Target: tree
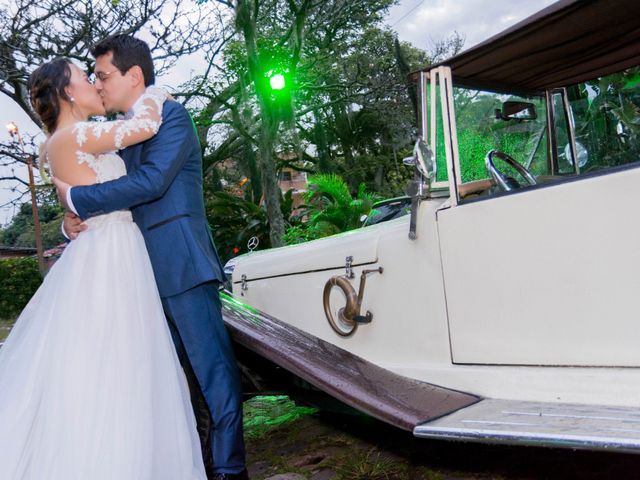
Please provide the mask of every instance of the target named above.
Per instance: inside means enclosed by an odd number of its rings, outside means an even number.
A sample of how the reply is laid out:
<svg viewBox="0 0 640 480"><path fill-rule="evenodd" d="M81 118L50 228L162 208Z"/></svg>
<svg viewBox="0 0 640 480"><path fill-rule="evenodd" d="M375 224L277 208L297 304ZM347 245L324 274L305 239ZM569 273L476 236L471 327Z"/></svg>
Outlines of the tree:
<svg viewBox="0 0 640 480"><path fill-rule="evenodd" d="M42 236L44 248L51 248L64 242L60 227L62 220L63 212L62 208L58 205L52 192L49 190L38 192L38 212L42 229ZM22 203L17 214L11 220L10 224L3 229L0 229L0 245L6 246L23 247L35 247L35 237L33 220L31 207L31 203Z"/></svg>
<svg viewBox="0 0 640 480"><path fill-rule="evenodd" d="M224 261L248 251L248 240L255 236L258 240L258 249L270 248L270 228L268 219L264 208L250 201L222 191L214 191L208 197L205 205L208 219L211 226L215 243L219 254ZM290 190L280 197L280 204L283 216L287 221L288 228L298 225L300 221L298 217L293 215L293 192Z"/></svg>
<svg viewBox="0 0 640 480"><path fill-rule="evenodd" d="M306 0L280 2L276 0L260 0L251 2L240 0L234 5L225 1L218 2L234 8L236 26L243 42L225 51L226 63L235 74L228 86L218 86L217 93L203 91L201 95L209 99L207 107L209 116L219 114L208 125L224 123L231 127L236 148L256 147L258 164L261 175L261 185L271 230L271 245L282 245L285 223L278 204L280 195L277 180L278 161L273 153L284 125L287 130L309 120L305 118L320 106L343 100L340 90L346 83L327 82L329 77L317 74L351 49L354 41L366 27L380 21L393 0L369 0L361 2ZM288 87L276 93L271 81L275 78L283 79ZM212 108L225 103L227 115L220 115L222 109ZM222 142L225 149L231 147L230 142ZM225 76L224 72L213 83ZM350 77L347 82L357 81Z"/></svg>
<svg viewBox="0 0 640 480"><path fill-rule="evenodd" d="M397 41L393 32L371 25L355 37L349 49L331 65L325 66L320 74L327 77L326 82L344 86L340 96L331 94L332 102L324 107L318 100L319 107L314 113L316 121L312 129L303 130L301 136L315 146L316 150L330 159L323 163L330 167L319 170L340 174L347 182L350 190L354 194L363 181L369 190L382 192L386 195L398 195L410 173L401 163L402 156L398 154L412 144L416 136L416 114L412 100L408 94L406 73L427 64L426 54L408 44ZM317 144L318 140L323 141L322 146ZM323 134L318 137L318 130Z"/></svg>
<svg viewBox="0 0 640 480"><path fill-rule="evenodd" d="M89 53L90 47L97 41L111 34L125 33L139 36L149 42L159 76L167 72L180 57L197 52L202 53L211 65L215 56L231 35L225 11L216 4L194 4L179 0L113 0L109 2L97 2L90 0L18 0L0 11L0 92L22 109L36 125L41 126L41 122L30 106L27 89L28 74L42 63L57 56L65 56L78 63L90 74L93 68L93 59ZM18 154L15 143L0 143L0 164L5 170L25 161L25 154L37 159L38 138L27 138L27 152ZM17 175L3 175L0 180L10 180L16 187L15 201L19 201L26 189L19 186Z"/></svg>

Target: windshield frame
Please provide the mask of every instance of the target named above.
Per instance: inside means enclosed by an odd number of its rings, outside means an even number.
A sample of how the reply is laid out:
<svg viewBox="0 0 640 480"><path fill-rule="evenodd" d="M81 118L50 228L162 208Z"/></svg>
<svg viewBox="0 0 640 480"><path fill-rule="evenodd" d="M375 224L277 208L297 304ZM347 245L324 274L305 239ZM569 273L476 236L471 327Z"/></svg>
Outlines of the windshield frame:
<svg viewBox="0 0 640 480"><path fill-rule="evenodd" d="M523 91L517 88L509 89L504 86L483 86L463 81L459 82L453 78L449 66L439 66L419 73L420 103L420 128L421 136L431 147L437 158L438 152L437 135L440 128L444 137L444 149L448 178L444 180L432 182L432 189L449 189L449 206L456 206L462 201L461 192L465 192L465 185L473 182L464 183L462 179L453 90L454 86L463 88L480 89L501 94L528 95L538 95L546 106L545 110L547 129L546 151L549 170L553 176L558 172L558 165L556 120L559 116L568 133L571 159L574 170L573 174L579 174L579 168L576 161L576 140L574 124L566 88L555 88L541 92ZM553 95L561 95L564 112L554 112ZM436 121L440 112L441 122ZM524 189L508 192L512 194ZM436 98L439 93L440 101Z"/></svg>

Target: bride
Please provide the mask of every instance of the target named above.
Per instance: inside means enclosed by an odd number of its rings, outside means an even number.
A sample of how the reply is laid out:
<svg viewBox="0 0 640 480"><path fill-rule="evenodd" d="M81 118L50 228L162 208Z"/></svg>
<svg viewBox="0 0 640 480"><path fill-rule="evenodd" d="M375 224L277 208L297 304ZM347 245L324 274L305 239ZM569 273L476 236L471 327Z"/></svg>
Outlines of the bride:
<svg viewBox="0 0 640 480"><path fill-rule="evenodd" d="M201 450L188 390L168 329L143 238L129 211L118 211L86 220L88 229L69 245L23 311L0 352L0 478L4 480L205 480ZM114 151L151 138L160 127L162 106L167 93L151 86L134 106L132 119L104 122L87 122L88 117L105 114L100 96L83 71L66 59L58 58L39 67L29 78L30 101L50 135L45 148L54 175L71 185L86 185L111 180L127 174L122 160Z"/></svg>

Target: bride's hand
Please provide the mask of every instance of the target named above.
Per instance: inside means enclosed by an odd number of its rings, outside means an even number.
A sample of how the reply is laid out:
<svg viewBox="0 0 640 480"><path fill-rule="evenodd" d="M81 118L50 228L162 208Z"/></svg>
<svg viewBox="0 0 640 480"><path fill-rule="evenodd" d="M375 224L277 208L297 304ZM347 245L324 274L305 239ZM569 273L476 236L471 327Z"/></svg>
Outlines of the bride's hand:
<svg viewBox="0 0 640 480"><path fill-rule="evenodd" d="M172 99L167 90L163 88L152 85L145 89L144 94L133 104L132 111L134 116L143 115L151 105L155 104L159 113L161 113L163 103L167 100Z"/></svg>
<svg viewBox="0 0 640 480"><path fill-rule="evenodd" d="M87 225L84 224L78 216L71 212L65 212L63 223L63 230L66 236L71 240L75 240L81 232L87 230Z"/></svg>
<svg viewBox="0 0 640 480"><path fill-rule="evenodd" d="M156 85L151 85L145 89L145 94L160 98L164 100L174 100L170 93L164 88L155 86Z"/></svg>

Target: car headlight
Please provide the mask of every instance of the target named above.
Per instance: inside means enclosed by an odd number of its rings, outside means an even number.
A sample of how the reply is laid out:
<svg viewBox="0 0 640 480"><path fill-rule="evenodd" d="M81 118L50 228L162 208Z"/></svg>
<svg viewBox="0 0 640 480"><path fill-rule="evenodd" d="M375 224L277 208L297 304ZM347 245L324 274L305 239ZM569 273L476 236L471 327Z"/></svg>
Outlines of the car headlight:
<svg viewBox="0 0 640 480"><path fill-rule="evenodd" d="M236 266L236 258L231 259L224 265L223 270L225 277L224 288L231 292L232 290L232 276Z"/></svg>

